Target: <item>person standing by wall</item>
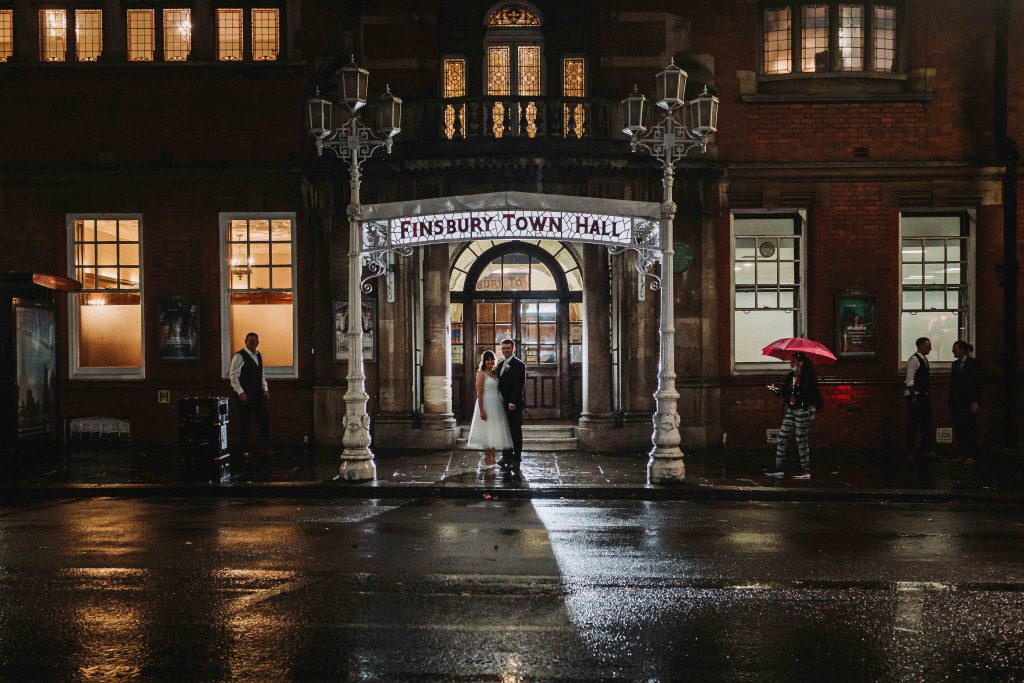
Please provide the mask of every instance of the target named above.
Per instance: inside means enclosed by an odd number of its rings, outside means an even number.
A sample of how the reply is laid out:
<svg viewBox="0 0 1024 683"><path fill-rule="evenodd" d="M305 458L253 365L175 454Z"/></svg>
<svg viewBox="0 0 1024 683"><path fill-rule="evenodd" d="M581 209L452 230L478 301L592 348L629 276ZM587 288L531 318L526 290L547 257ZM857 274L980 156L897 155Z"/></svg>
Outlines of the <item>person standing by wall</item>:
<svg viewBox="0 0 1024 683"><path fill-rule="evenodd" d="M977 452L978 431L977 426L977 417L981 395L982 381L980 363L969 354L973 351L973 345L963 340L958 340L953 344L952 351L955 359L951 366L951 377L949 395L949 409L953 424L954 435L958 446L958 456L953 460L966 465L974 465Z"/></svg>
<svg viewBox="0 0 1024 683"><path fill-rule="evenodd" d="M768 388L782 396L785 407L785 412L777 446L774 468L769 468L764 475L775 478L781 478L785 475L784 464L789 438L795 434L799 454L801 470L793 479L810 479L810 461L809 434L817 411L823 407L823 402L812 361L804 353L795 352L791 360L791 370L785 379L781 388L772 385Z"/></svg>
<svg viewBox="0 0 1024 683"><path fill-rule="evenodd" d="M927 357L933 347L929 338L921 337L916 340L916 351L907 361L905 380L905 398L908 408L908 418L906 436L906 458L912 463L918 455L934 458L934 435L932 425L932 410L929 393L930 385L930 366Z"/></svg>
<svg viewBox="0 0 1024 683"><path fill-rule="evenodd" d="M232 388L237 393L240 418L240 452L246 455L249 447L249 436L251 421L255 417L259 428L259 447L263 450L269 449L269 416L268 411L269 389L265 378L262 356L257 349L260 342L257 333L249 332L245 338L245 346L232 356L228 375Z"/></svg>

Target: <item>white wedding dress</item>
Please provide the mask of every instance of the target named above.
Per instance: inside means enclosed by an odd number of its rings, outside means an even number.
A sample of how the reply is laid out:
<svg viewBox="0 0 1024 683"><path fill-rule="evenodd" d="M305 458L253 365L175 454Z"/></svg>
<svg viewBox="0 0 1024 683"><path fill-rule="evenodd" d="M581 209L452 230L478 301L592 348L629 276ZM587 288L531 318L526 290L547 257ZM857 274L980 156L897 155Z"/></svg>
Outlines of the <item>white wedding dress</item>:
<svg viewBox="0 0 1024 683"><path fill-rule="evenodd" d="M498 389L498 379L485 375L483 402L487 417L486 421L480 418L480 402L476 400L468 441L469 447L479 449L492 449L500 450L511 448L513 444L505 410Z"/></svg>

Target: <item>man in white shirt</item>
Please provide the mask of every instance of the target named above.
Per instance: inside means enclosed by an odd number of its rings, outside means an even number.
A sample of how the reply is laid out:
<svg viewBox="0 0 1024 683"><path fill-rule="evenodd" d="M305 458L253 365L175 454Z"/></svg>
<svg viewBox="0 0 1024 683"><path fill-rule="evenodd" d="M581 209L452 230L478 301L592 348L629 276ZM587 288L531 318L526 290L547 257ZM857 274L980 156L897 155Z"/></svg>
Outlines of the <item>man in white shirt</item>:
<svg viewBox="0 0 1024 683"><path fill-rule="evenodd" d="M929 393L930 386L930 366L927 357L932 348L931 340L925 336L916 340L917 351L907 360L904 393L908 408L908 417L906 437L906 454L909 461L913 462L919 453L927 457L935 457L933 449L932 411Z"/></svg>
<svg viewBox="0 0 1024 683"><path fill-rule="evenodd" d="M258 350L259 338L255 332L249 332L245 338L245 346L232 356L228 375L232 388L238 396L240 420L240 449L243 454L247 453L251 419L255 417L259 426L260 448L269 449L269 416L267 408L269 392L263 369L262 357Z"/></svg>

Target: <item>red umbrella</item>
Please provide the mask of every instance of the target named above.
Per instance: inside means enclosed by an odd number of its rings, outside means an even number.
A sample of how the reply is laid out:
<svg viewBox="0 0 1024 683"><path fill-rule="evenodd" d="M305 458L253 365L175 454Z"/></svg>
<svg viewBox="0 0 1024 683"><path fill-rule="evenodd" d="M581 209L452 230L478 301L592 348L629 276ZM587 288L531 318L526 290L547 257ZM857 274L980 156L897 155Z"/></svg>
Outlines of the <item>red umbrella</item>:
<svg viewBox="0 0 1024 683"><path fill-rule="evenodd" d="M828 364L835 363L837 359L831 351L821 343L805 338L784 338L775 341L763 348L762 355L776 358L786 361L790 361L796 352L801 352L817 364Z"/></svg>

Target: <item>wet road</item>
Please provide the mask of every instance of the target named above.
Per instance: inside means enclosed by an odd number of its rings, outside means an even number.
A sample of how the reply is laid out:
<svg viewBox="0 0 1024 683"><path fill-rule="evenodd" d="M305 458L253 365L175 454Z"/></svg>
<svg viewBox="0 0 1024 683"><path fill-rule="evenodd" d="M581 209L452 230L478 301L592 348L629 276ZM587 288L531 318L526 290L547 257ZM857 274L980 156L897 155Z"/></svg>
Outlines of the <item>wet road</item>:
<svg viewBox="0 0 1024 683"><path fill-rule="evenodd" d="M604 679L819 680L1024 679L1024 513L1008 507L452 500L268 502L95 499L0 508L0 678L15 680L60 679L571 680Z"/></svg>

